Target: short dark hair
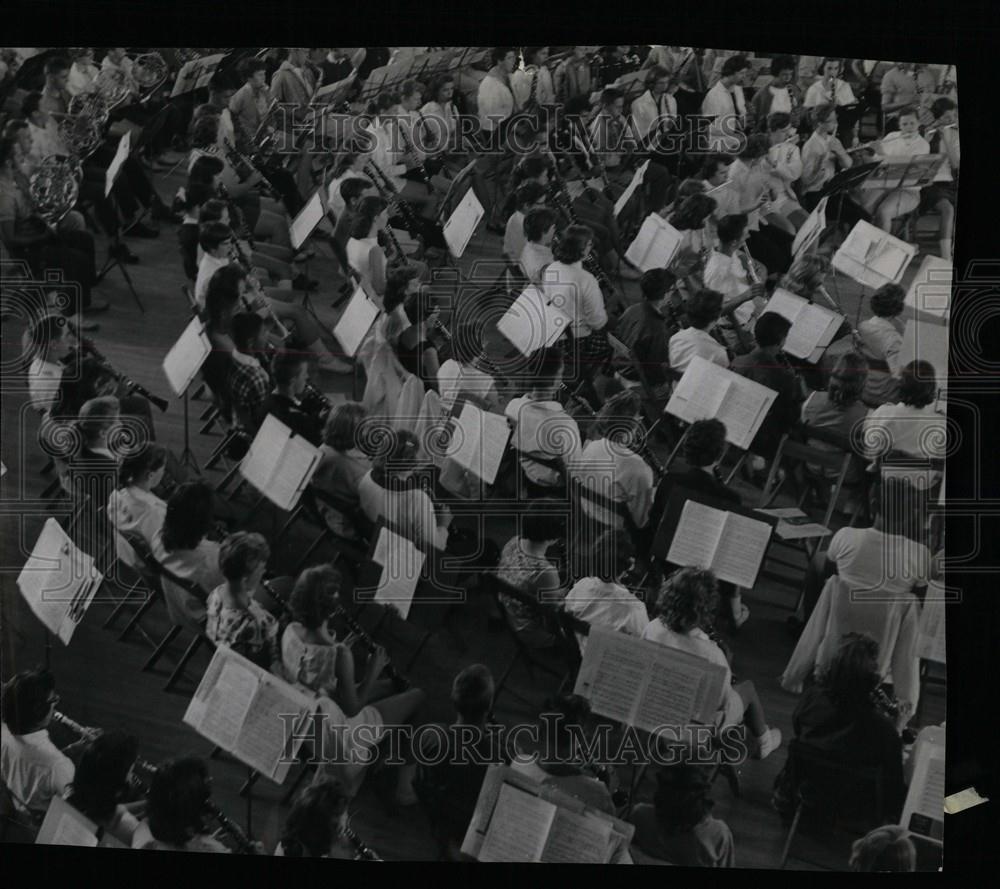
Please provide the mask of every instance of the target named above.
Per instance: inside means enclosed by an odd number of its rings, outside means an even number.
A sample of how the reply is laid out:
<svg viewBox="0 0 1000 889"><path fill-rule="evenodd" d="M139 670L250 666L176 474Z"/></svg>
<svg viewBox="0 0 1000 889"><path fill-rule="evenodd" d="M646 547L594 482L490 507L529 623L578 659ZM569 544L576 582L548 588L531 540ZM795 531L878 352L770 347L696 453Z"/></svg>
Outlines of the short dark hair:
<svg viewBox="0 0 1000 889"><path fill-rule="evenodd" d="M614 87L606 87L601 94L600 101L602 106L607 106L612 104L620 98L624 98L624 92Z"/></svg>
<svg viewBox="0 0 1000 889"><path fill-rule="evenodd" d="M474 664L465 668L457 674L452 684L451 699L454 708L464 722L473 724L482 721L489 713L493 703L495 687L491 671L484 664Z"/></svg>
<svg viewBox="0 0 1000 889"><path fill-rule="evenodd" d="M733 75L751 66L746 56L738 54L730 57L724 61L720 72L720 76L724 77Z"/></svg>
<svg viewBox="0 0 1000 889"><path fill-rule="evenodd" d="M124 457L119 467L118 474L118 482L120 487L127 487L150 475L165 465L166 461L166 450L163 446L150 442L137 453Z"/></svg>
<svg viewBox="0 0 1000 889"><path fill-rule="evenodd" d="M230 227L220 222L210 222L199 225L199 244L204 252L210 252L216 250L224 243L233 238L233 232Z"/></svg>
<svg viewBox="0 0 1000 889"><path fill-rule="evenodd" d="M168 500L161 535L161 541L166 552L171 553L180 550L193 550L213 527L214 521L214 490L205 480L181 483Z"/></svg>
<svg viewBox="0 0 1000 889"><path fill-rule="evenodd" d="M564 355L561 347L556 345L541 349L534 353L532 357L538 360L533 379L534 388L544 388L551 384L564 367Z"/></svg>
<svg viewBox="0 0 1000 889"><path fill-rule="evenodd" d="M341 782L333 778L326 778L309 785L297 795L283 827L280 841L283 854L289 857L323 857L328 853L336 837L334 822L347 808L349 799Z"/></svg>
<svg viewBox="0 0 1000 889"><path fill-rule="evenodd" d="M526 180L535 179L544 172L548 172L551 167L547 158L535 155L531 155L523 159L516 168L515 172L516 180L520 183Z"/></svg>
<svg viewBox="0 0 1000 889"><path fill-rule="evenodd" d="M46 61L44 69L45 76L59 72L70 70L70 63L68 59L63 56L54 56Z"/></svg>
<svg viewBox="0 0 1000 889"><path fill-rule="evenodd" d="M357 215L352 225L351 236L357 239L362 239L367 237L374 221L388 206L386 201L379 196L370 195L361 199L357 209Z"/></svg>
<svg viewBox="0 0 1000 889"><path fill-rule="evenodd" d="M156 840L181 847L194 836L203 832L206 806L211 794L207 767L201 759L189 757L161 764L152 779L148 796L147 818L150 830Z"/></svg>
<svg viewBox="0 0 1000 889"><path fill-rule="evenodd" d="M267 66L263 59L259 59L255 57L243 60L239 66L241 75L245 80L249 80L257 71L263 70L267 71Z"/></svg>
<svg viewBox="0 0 1000 889"><path fill-rule="evenodd" d="M837 109L834 104L826 103L815 106L809 113L810 121L814 129L820 124L824 122L836 113Z"/></svg>
<svg viewBox="0 0 1000 889"><path fill-rule="evenodd" d="M888 283L879 287L870 297L870 306L875 316L886 318L892 318L897 316L902 312L905 301L905 290L897 283Z"/></svg>
<svg viewBox="0 0 1000 889"><path fill-rule="evenodd" d="M546 187L533 180L529 180L519 185L515 193L515 204L518 209L528 205L532 205L540 199L547 195Z"/></svg>
<svg viewBox="0 0 1000 889"><path fill-rule="evenodd" d="M659 592L657 605L661 622L674 632L686 633L695 628L711 629L718 602L718 585L716 577L710 570L696 567L678 568L665 579Z"/></svg>
<svg viewBox="0 0 1000 889"><path fill-rule="evenodd" d="M190 139L193 147L197 149L207 148L215 143L218 137L220 117L214 114L205 114L192 121Z"/></svg>
<svg viewBox="0 0 1000 889"><path fill-rule="evenodd" d="M425 90L425 85L420 81L416 79L409 79L404 81L400 88L400 94L402 98L407 98L417 93L423 94Z"/></svg>
<svg viewBox="0 0 1000 889"><path fill-rule="evenodd" d="M272 362L272 374L277 385L285 386L292 382L298 374L300 369L308 360L306 353L294 350L281 350L275 356Z"/></svg>
<svg viewBox="0 0 1000 889"><path fill-rule="evenodd" d="M712 465L721 458L726 446L726 427L723 421L716 418L711 418L696 421L690 426L684 439L683 448L684 461L693 467L702 467Z"/></svg>
<svg viewBox="0 0 1000 889"><path fill-rule="evenodd" d="M205 296L205 304L204 315L208 325L220 325L223 321L239 304L240 295L239 288L242 281L246 279L247 275L243 268L233 262L216 270L209 282Z"/></svg>
<svg viewBox="0 0 1000 889"><path fill-rule="evenodd" d="M691 763L684 762L666 766L657 773L657 789L654 793L653 802L656 821L660 831L665 835L672 836L690 833L710 812L714 804L710 798L711 784L705 767Z"/></svg>
<svg viewBox="0 0 1000 889"><path fill-rule="evenodd" d="M236 347L241 349L246 347L256 339L263 327L263 319L255 313L240 313L233 316L231 327L231 336Z"/></svg>
<svg viewBox="0 0 1000 889"><path fill-rule="evenodd" d="M128 775L138 755L138 741L135 736L120 730L112 730L98 735L85 748L76 766L68 802L86 816L98 822L107 821L113 817L120 798L128 786Z"/></svg>
<svg viewBox="0 0 1000 889"><path fill-rule="evenodd" d="M897 120L900 120L904 117L912 116L919 119L919 113L916 107L912 106L908 106L901 109L897 112Z"/></svg>
<svg viewBox="0 0 1000 889"><path fill-rule="evenodd" d="M728 167L732 159L728 156L716 153L709 155L705 158L699 171L699 178L705 180L709 179L715 175L720 164Z"/></svg>
<svg viewBox="0 0 1000 889"><path fill-rule="evenodd" d="M797 65L795 60L792 56L786 55L778 55L773 58L770 67L770 72L772 76L777 77L782 72L786 70L797 71Z"/></svg>
<svg viewBox="0 0 1000 889"><path fill-rule="evenodd" d="M224 171L225 165L219 157L205 154L197 158L188 173L187 188L195 183L200 182L211 186L214 177Z"/></svg>
<svg viewBox="0 0 1000 889"><path fill-rule="evenodd" d="M525 63L534 63L534 58L540 51L549 48L546 46L533 46L527 47L528 46L522 48L522 55Z"/></svg>
<svg viewBox="0 0 1000 889"><path fill-rule="evenodd" d="M360 197L364 192L373 186L367 179L355 176L351 176L340 183L339 189L340 194L346 205L350 205L352 201Z"/></svg>
<svg viewBox="0 0 1000 889"><path fill-rule="evenodd" d="M706 288L695 292L687 301L686 310L687 319L691 326L697 329L704 329L714 321L718 319L721 313L724 300L723 293Z"/></svg>
<svg viewBox="0 0 1000 889"><path fill-rule="evenodd" d="M502 46L498 47L494 47L491 53L491 60L494 65L500 63L509 53L513 53L516 55L517 51L516 47L510 46Z"/></svg>
<svg viewBox="0 0 1000 889"><path fill-rule="evenodd" d="M0 717L12 734L23 735L33 730L47 716L53 705L48 699L55 689L54 675L43 669L33 669L17 673L3 685L0 701Z"/></svg>
<svg viewBox="0 0 1000 889"><path fill-rule="evenodd" d="M657 80L671 77L671 73L665 68L659 65L653 65L649 70L646 75L643 82L647 90L653 86Z"/></svg>
<svg viewBox="0 0 1000 889"><path fill-rule="evenodd" d="M768 132L775 132L790 126L792 121L790 113L778 111L768 115L767 120Z"/></svg>
<svg viewBox="0 0 1000 889"><path fill-rule="evenodd" d="M783 316L775 312L764 312L757 321L754 328L754 335L758 345L765 348L779 345L787 335L793 324Z"/></svg>
<svg viewBox="0 0 1000 889"><path fill-rule="evenodd" d="M335 407L330 413L324 425L323 436L324 443L338 451L345 452L353 447L356 443L357 429L366 416L366 410L360 402L348 401Z"/></svg>
<svg viewBox="0 0 1000 889"><path fill-rule="evenodd" d="M703 227L706 219L713 213L717 206L716 199L702 192L697 192L683 199L670 216L669 223L675 228L682 231L699 229Z"/></svg>
<svg viewBox="0 0 1000 889"><path fill-rule="evenodd" d="M563 233L553 252L554 258L561 263L570 264L581 261L584 257L586 245L594 238L593 230L586 225L570 225Z"/></svg>
<svg viewBox="0 0 1000 889"><path fill-rule="evenodd" d="M718 238L721 243L726 243L734 241L748 227L748 215L741 213L727 215L721 218L717 224L717 230Z"/></svg>
<svg viewBox="0 0 1000 889"><path fill-rule="evenodd" d="M406 290L409 282L418 278L420 273L419 269L415 265L405 264L407 265L396 266L389 270L386 277L385 293L383 299L383 309L387 314L406 301Z"/></svg>
<svg viewBox="0 0 1000 889"><path fill-rule="evenodd" d="M934 402L937 391L937 384L934 366L923 360L913 360L903 367L900 372L899 398L901 403L914 407L924 407Z"/></svg>
<svg viewBox="0 0 1000 889"><path fill-rule="evenodd" d="M760 133L756 133L749 136L738 153L738 157L742 160L749 161L755 160L766 155L770 148L770 143L769 138L764 134Z"/></svg>
<svg viewBox="0 0 1000 889"><path fill-rule="evenodd" d="M221 221L223 214L228 212L229 206L227 202L221 198L209 197L202 205L199 214L199 223L204 224L215 221ZM207 188L203 185L197 185L192 187L201 190ZM206 190L210 196L211 192Z"/></svg>
<svg viewBox="0 0 1000 889"><path fill-rule="evenodd" d="M677 276L667 268L654 268L645 272L640 279L640 288L645 300L652 301L660 301L677 282Z"/></svg>
<svg viewBox="0 0 1000 889"><path fill-rule="evenodd" d="M817 675L818 684L839 709L849 712L872 710L873 706L871 699L872 693L880 683L878 668L879 646L876 640L867 635L856 633L846 633L841 638L838 648L831 661Z"/></svg>
<svg viewBox="0 0 1000 889"><path fill-rule="evenodd" d="M525 215L523 223L524 235L529 242L538 242L557 220L556 212L547 207L532 207Z"/></svg>
<svg viewBox="0 0 1000 889"><path fill-rule="evenodd" d="M950 98L942 96L935 100L930 106L930 110L935 119L939 118L946 112L957 108L957 104Z"/></svg>
<svg viewBox="0 0 1000 889"><path fill-rule="evenodd" d="M188 211L192 210L196 207L202 207L214 199L214 191L209 184L202 182L195 182L184 188L183 208ZM199 221L202 220L199 213ZM219 202L225 204L225 202Z"/></svg>
<svg viewBox="0 0 1000 889"><path fill-rule="evenodd" d="M536 543L560 538L564 530L565 522L563 516L553 513L553 501L542 499L534 499L529 502L527 511L523 516L521 528L521 537Z"/></svg>
<svg viewBox="0 0 1000 889"><path fill-rule="evenodd" d="M219 569L228 582L236 582L250 575L254 569L262 563L266 563L270 556L270 548L264 536L258 533L241 531L227 536L220 546L219 555Z"/></svg>
<svg viewBox="0 0 1000 889"><path fill-rule="evenodd" d="M587 576L596 577L606 582L613 582L627 567L629 561L635 554L635 548L628 534L620 530L607 530L602 533L595 542L593 554L592 569Z"/></svg>
<svg viewBox="0 0 1000 889"><path fill-rule="evenodd" d="M26 94L21 104L20 113L26 118L30 118L30 116L39 110L40 103L42 96L41 92L37 91L33 91Z"/></svg>
<svg viewBox="0 0 1000 889"><path fill-rule="evenodd" d="M288 602L292 620L297 622L309 629L317 629L322 626L333 611L343 580L341 573L329 564L322 564L306 568L295 582Z"/></svg>

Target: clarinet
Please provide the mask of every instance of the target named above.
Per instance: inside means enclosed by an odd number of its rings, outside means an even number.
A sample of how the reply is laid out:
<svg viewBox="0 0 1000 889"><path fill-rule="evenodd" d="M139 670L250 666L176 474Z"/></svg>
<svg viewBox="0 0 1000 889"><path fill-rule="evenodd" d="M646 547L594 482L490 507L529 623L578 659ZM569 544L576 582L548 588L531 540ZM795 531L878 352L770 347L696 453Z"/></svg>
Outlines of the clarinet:
<svg viewBox="0 0 1000 889"><path fill-rule="evenodd" d="M204 807L208 814L217 821L220 831L229 838L236 848L238 854L254 855L259 854L257 846L237 824L230 819L214 804L206 800Z"/></svg>
<svg viewBox="0 0 1000 889"><path fill-rule="evenodd" d="M364 171L372 181L382 197L394 211L393 215L400 214L404 219L407 227L412 235L419 231L419 225L409 205L401 199L393 183L373 160L364 166Z"/></svg>
<svg viewBox="0 0 1000 889"><path fill-rule="evenodd" d="M290 612L290 607L286 598L277 592L269 581L262 579L260 585L268 594L282 609L286 614Z"/></svg>
<svg viewBox="0 0 1000 889"><path fill-rule="evenodd" d="M80 337L80 349L82 353L88 354L92 357L125 388L129 394L136 393L145 398L162 412L166 412L168 405L168 401L155 395L143 386L115 368L111 363L96 347L90 339Z"/></svg>
<svg viewBox="0 0 1000 889"><path fill-rule="evenodd" d="M331 616L338 616L345 624L351 633L357 636L371 655L375 653L377 646L370 634L341 606L336 606ZM385 674L394 684L402 690L409 687L409 680L397 671L390 662L385 668Z"/></svg>
<svg viewBox="0 0 1000 889"><path fill-rule="evenodd" d="M900 702L892 695L890 695L880 683L873 688L870 697L872 703L876 711L891 721L895 724L899 718L901 710Z"/></svg>
<svg viewBox="0 0 1000 889"><path fill-rule="evenodd" d="M425 165L422 159L418 153L411 139L407 133L402 123L398 125L399 131L408 152L411 153L416 160L416 169L421 179L425 185L429 195L434 193L434 187L432 184Z"/></svg>
<svg viewBox="0 0 1000 889"><path fill-rule="evenodd" d="M302 396L299 401L299 405L302 411L314 416L318 419L322 419L332 409L332 403L313 383L307 382L304 388Z"/></svg>
<svg viewBox="0 0 1000 889"><path fill-rule="evenodd" d="M100 735L100 729L82 725L59 711L52 711L52 720L77 734L81 739L92 741ZM134 761L134 766L151 775L155 775L158 767L141 758L137 757ZM135 774L130 774L128 780L129 785L136 791L146 791L147 789L142 781Z"/></svg>
<svg viewBox="0 0 1000 889"><path fill-rule="evenodd" d="M355 860L372 861L381 862L383 860L376 852L366 845L356 833L348 827L342 827L339 832L355 849Z"/></svg>

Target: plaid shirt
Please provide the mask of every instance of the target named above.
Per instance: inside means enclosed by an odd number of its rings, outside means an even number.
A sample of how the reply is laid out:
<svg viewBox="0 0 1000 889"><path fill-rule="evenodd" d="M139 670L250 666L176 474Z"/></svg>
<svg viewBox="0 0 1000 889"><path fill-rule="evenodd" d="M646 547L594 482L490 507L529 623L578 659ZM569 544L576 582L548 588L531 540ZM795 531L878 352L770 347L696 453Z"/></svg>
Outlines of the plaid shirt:
<svg viewBox="0 0 1000 889"><path fill-rule="evenodd" d="M211 593L207 602L206 635L218 645L225 645L265 669L270 669L272 665L281 663L278 621L252 599L247 610L229 608L224 605L221 585Z"/></svg>
<svg viewBox="0 0 1000 889"><path fill-rule="evenodd" d="M255 358L252 363L235 362L229 373L228 384L237 424L253 435L263 418L263 408L273 386L267 370Z"/></svg>

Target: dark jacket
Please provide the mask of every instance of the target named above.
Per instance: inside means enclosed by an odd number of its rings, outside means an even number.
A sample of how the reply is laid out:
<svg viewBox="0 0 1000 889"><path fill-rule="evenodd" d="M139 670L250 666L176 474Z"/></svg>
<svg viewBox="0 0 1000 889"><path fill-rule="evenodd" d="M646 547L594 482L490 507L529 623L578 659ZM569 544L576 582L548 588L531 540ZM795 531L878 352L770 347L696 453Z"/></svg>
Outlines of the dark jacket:
<svg viewBox="0 0 1000 889"><path fill-rule="evenodd" d="M770 459L776 451L782 435L790 431L798 422L801 409L802 395L795 373L774 356L772 350L758 347L748 354L735 357L730 369L778 393L750 447L752 453Z"/></svg>

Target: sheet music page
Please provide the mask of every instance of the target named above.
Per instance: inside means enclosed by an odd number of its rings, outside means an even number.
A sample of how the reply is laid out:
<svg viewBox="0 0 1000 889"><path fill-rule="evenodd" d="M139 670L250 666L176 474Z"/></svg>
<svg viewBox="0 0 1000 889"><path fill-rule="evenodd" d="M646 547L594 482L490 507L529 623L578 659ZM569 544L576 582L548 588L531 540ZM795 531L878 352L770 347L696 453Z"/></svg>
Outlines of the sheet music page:
<svg viewBox="0 0 1000 889"><path fill-rule="evenodd" d="M289 227L289 235L292 247L298 250L305 242L324 215L324 208L320 191L317 190L307 202L292 221Z"/></svg>
<svg viewBox="0 0 1000 889"><path fill-rule="evenodd" d="M302 492L318 466L320 456L319 449L300 436L293 435L286 442L281 455L280 460L266 489L262 491L274 504L288 512L295 507Z"/></svg>
<svg viewBox="0 0 1000 889"><path fill-rule="evenodd" d="M522 776L516 776L509 767L499 764L490 764L487 769L462 848L463 852L477 857L482 840L498 799L500 791L507 778L515 782Z"/></svg>
<svg viewBox="0 0 1000 889"><path fill-rule="evenodd" d="M921 312L939 319L946 319L949 315L953 273L953 266L951 262L929 254L923 257L921 264L909 287L904 304L916 312Z"/></svg>
<svg viewBox="0 0 1000 889"><path fill-rule="evenodd" d="M729 371L731 375L731 385L721 406L715 415L726 424L726 440L736 447L746 450L750 446L766 414L777 395L775 391Z"/></svg>
<svg viewBox="0 0 1000 889"><path fill-rule="evenodd" d="M230 752L235 751L242 729L254 700L260 681L251 663L242 658L232 657L236 652L229 652L230 656L226 661L207 700L201 723L193 727L204 737Z"/></svg>
<svg viewBox="0 0 1000 889"><path fill-rule="evenodd" d="M922 607L919 621L917 655L921 658L946 665L946 620L945 591L937 582L930 582Z"/></svg>
<svg viewBox="0 0 1000 889"><path fill-rule="evenodd" d="M711 568L720 544L727 513L723 511L689 499L684 505L666 560L678 566Z"/></svg>
<svg viewBox="0 0 1000 889"><path fill-rule="evenodd" d="M645 160L642 164L635 172L631 180L625 190L619 197L614 206L613 210L615 217L618 217L638 187L642 184L649 161Z"/></svg>
<svg viewBox="0 0 1000 889"><path fill-rule="evenodd" d="M451 253L454 258L461 258L472 236L485 214L484 208L472 188L469 188L455 207L450 216L443 226L443 235Z"/></svg>
<svg viewBox="0 0 1000 889"><path fill-rule="evenodd" d="M379 584L374 597L375 601L393 606L405 620L408 615L425 560L425 554L410 541L383 526L380 530L372 560L382 566Z"/></svg>
<svg viewBox="0 0 1000 889"><path fill-rule="evenodd" d="M907 259L907 254L895 244L884 239L876 245L872 245L874 249L869 251L867 264L870 269L890 281L897 281L902 274L904 265Z"/></svg>
<svg viewBox="0 0 1000 889"><path fill-rule="evenodd" d="M123 165L129 154L131 141L131 130L127 130L120 139L114 156L105 173L105 199L109 196Z"/></svg>
<svg viewBox="0 0 1000 889"><path fill-rule="evenodd" d="M611 822L595 815L575 812L563 807L558 807L551 822L548 838L540 860L546 863L586 864L602 864L608 861L613 826Z"/></svg>
<svg viewBox="0 0 1000 889"><path fill-rule="evenodd" d="M657 645L658 649L652 650L654 659L649 668L648 682L635 716L634 725L649 732L662 725L687 725L693 720L706 724L713 722L722 694L722 687L726 671L724 667L682 652L649 641L642 644Z"/></svg>
<svg viewBox="0 0 1000 889"><path fill-rule="evenodd" d="M712 567L718 578L748 589L753 588L771 536L771 526L764 522L754 520L734 512L727 512L718 550Z"/></svg>
<svg viewBox="0 0 1000 889"><path fill-rule="evenodd" d="M672 260L682 240L681 233L655 213L646 217L635 239L626 252L625 256L631 263L644 272L656 268L666 268Z"/></svg>
<svg viewBox="0 0 1000 889"><path fill-rule="evenodd" d="M285 444L292 431L273 415L268 414L265 418L240 466L240 474L258 490L262 493L266 491L281 462Z"/></svg>
<svg viewBox="0 0 1000 889"><path fill-rule="evenodd" d="M480 862L539 862L558 808L554 804L505 783L501 788L485 838L478 857Z"/></svg>
<svg viewBox="0 0 1000 889"><path fill-rule="evenodd" d="M56 635L64 645L68 645L76 628L85 615L103 581L103 576L96 569L94 559L85 553L78 550L77 554L79 558L78 566L74 570L81 579L77 588L70 600L65 611Z"/></svg>
<svg viewBox="0 0 1000 889"><path fill-rule="evenodd" d="M813 210L797 233L793 241L792 250L793 257L797 258L809 250L827 226L826 211L828 197L823 197Z"/></svg>
<svg viewBox="0 0 1000 889"><path fill-rule="evenodd" d="M645 682L652 655L636 638L594 625L591 630L573 693L588 699L595 714L631 724Z"/></svg>
<svg viewBox="0 0 1000 889"><path fill-rule="evenodd" d="M74 807L59 796L55 796L51 800L40 828L35 840L35 844L86 847L97 847L99 842L96 835L97 825L88 819Z"/></svg>
<svg viewBox="0 0 1000 889"><path fill-rule="evenodd" d="M286 726L281 714L295 714L301 712L302 702L299 695L290 694L293 690L284 683L266 675L261 680L240 732L237 744L232 752L245 763L274 781L282 767L281 760L285 752ZM291 762L285 762L284 773L288 771Z"/></svg>
<svg viewBox="0 0 1000 889"><path fill-rule="evenodd" d="M29 557L18 577L17 583L22 595L34 614L51 633L59 638L69 611L80 594L93 578L93 560L78 550L56 520L50 517L46 521Z"/></svg>
<svg viewBox="0 0 1000 889"><path fill-rule="evenodd" d="M943 385L947 382L949 350L948 326L910 319L906 323L901 350L899 356L900 364L904 366L911 361L919 359L928 362L934 367L936 379Z"/></svg>
<svg viewBox="0 0 1000 889"><path fill-rule="evenodd" d="M781 315L794 325L797 318L808 303L805 299L783 288L777 287L765 307L765 312L771 312Z"/></svg>
<svg viewBox="0 0 1000 889"><path fill-rule="evenodd" d="M554 306L549 305L546 295L537 287L532 285L526 288L506 312L497 325L497 330L507 338L523 355L527 356L542 348L552 345L570 325L570 319L568 315Z"/></svg>
<svg viewBox="0 0 1000 889"><path fill-rule="evenodd" d="M175 395L179 397L186 391L211 352L211 344L204 330L204 326L200 319L193 318L164 358L162 366L168 382Z"/></svg>
<svg viewBox="0 0 1000 889"><path fill-rule="evenodd" d="M693 358L678 383L675 387L667 407L668 412L687 422L692 423L698 420L717 417L734 381L735 374L700 357Z"/></svg>
<svg viewBox="0 0 1000 889"><path fill-rule="evenodd" d="M798 358L809 359L815 351L824 349L828 346L840 325L841 317L818 305L805 304L796 318L786 340L784 351Z"/></svg>
<svg viewBox="0 0 1000 889"><path fill-rule="evenodd" d="M222 670L231 655L230 651L224 648L216 648L211 661L202 677L194 694L189 703L183 719L186 724L196 728L202 722L207 704L213 690L217 683Z"/></svg>
<svg viewBox="0 0 1000 889"><path fill-rule="evenodd" d="M353 358L379 313L378 307L367 295L361 285L359 285L333 330L334 335L341 346L345 355Z"/></svg>
<svg viewBox="0 0 1000 889"><path fill-rule="evenodd" d="M466 402L459 417L452 420L455 427L446 454L461 466L473 473L488 484L494 483L511 431L505 416L486 412Z"/></svg>
<svg viewBox="0 0 1000 889"><path fill-rule="evenodd" d="M929 756L926 761L926 767L922 774L914 775L915 783L919 777L923 777L923 781L919 786L919 794L913 811L934 820L943 820L945 780L945 761L942 750L938 749L936 756Z"/></svg>

